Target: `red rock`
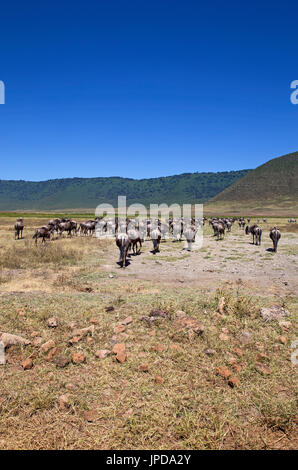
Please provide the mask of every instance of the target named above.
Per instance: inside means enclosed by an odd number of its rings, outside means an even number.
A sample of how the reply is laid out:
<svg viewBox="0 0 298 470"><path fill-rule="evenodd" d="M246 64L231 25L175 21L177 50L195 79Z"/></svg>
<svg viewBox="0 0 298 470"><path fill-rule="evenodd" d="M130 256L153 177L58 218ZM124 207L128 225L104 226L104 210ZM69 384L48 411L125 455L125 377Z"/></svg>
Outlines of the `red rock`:
<svg viewBox="0 0 298 470"><path fill-rule="evenodd" d="M161 344L156 344L158 345L153 346L153 350L160 353L164 351L165 350L165 346Z"/></svg>
<svg viewBox="0 0 298 470"><path fill-rule="evenodd" d="M55 347L56 344L54 340L49 340L40 347L40 351L43 353L47 353L51 348Z"/></svg>
<svg viewBox="0 0 298 470"><path fill-rule="evenodd" d="M53 348L49 351L49 352L46 357L46 361L51 361L53 357L54 357L58 350L58 349L59 348L55 347Z"/></svg>
<svg viewBox="0 0 298 470"><path fill-rule="evenodd" d="M95 356L100 359L103 359L107 357L111 352L110 350L107 350L103 349L105 350L100 350L96 351Z"/></svg>
<svg viewBox="0 0 298 470"><path fill-rule="evenodd" d="M95 325L99 324L99 320L95 318L91 318L90 321L90 323Z"/></svg>
<svg viewBox="0 0 298 470"><path fill-rule="evenodd" d="M33 331L30 336L32 337L30 338L34 338L38 336L40 334L36 331Z"/></svg>
<svg viewBox="0 0 298 470"><path fill-rule="evenodd" d="M43 338L41 337L36 337L35 339L34 337L33 344L35 347L39 347L41 344L43 340Z"/></svg>
<svg viewBox="0 0 298 470"><path fill-rule="evenodd" d="M164 379L160 376L155 376L155 381L157 384L161 384L164 383Z"/></svg>
<svg viewBox="0 0 298 470"><path fill-rule="evenodd" d="M181 346L177 344L171 344L170 347L170 349L174 351L175 352L181 352L182 350Z"/></svg>
<svg viewBox="0 0 298 470"><path fill-rule="evenodd" d="M76 336L75 336L70 339L69 342L70 345L77 344L80 340L81 342L82 336L78 336L80 335Z"/></svg>
<svg viewBox="0 0 298 470"><path fill-rule="evenodd" d="M234 376L229 378L228 383L232 388L237 387L240 385L240 379L238 377Z"/></svg>
<svg viewBox="0 0 298 470"><path fill-rule="evenodd" d="M21 364L21 365L23 369L24 370L28 370L32 368L33 366L33 362L31 358L28 358L24 360Z"/></svg>
<svg viewBox="0 0 298 470"><path fill-rule="evenodd" d="M125 326L120 324L119 326L119 324L115 326L114 329L114 333L118 334L125 331L126 327Z"/></svg>
<svg viewBox="0 0 298 470"><path fill-rule="evenodd" d="M287 342L287 338L284 336L280 336L278 339L281 344L286 344Z"/></svg>
<svg viewBox="0 0 298 470"><path fill-rule="evenodd" d="M127 355L126 357L126 352L124 351L119 351L116 355L116 359L119 363L123 363L126 361Z"/></svg>
<svg viewBox="0 0 298 470"><path fill-rule="evenodd" d="M75 364L80 364L86 361L86 356L84 352L77 352L72 354L72 362Z"/></svg>
<svg viewBox="0 0 298 470"><path fill-rule="evenodd" d="M270 359L267 355L263 353L258 353L260 354L257 354L256 358L258 362L260 362L269 361Z"/></svg>
<svg viewBox="0 0 298 470"><path fill-rule="evenodd" d="M243 366L240 364L236 364L236 363L232 365L232 366L236 373L237 371L238 373L242 371Z"/></svg>
<svg viewBox="0 0 298 470"><path fill-rule="evenodd" d="M125 352L126 348L125 349L125 344L121 343L116 343L113 348L112 351L114 354L118 354L120 352Z"/></svg>
<svg viewBox="0 0 298 470"><path fill-rule="evenodd" d="M231 376L231 372L228 368L224 366L221 366L217 368L216 373L225 379L227 379Z"/></svg>
<svg viewBox="0 0 298 470"><path fill-rule="evenodd" d="M84 419L89 422L93 422L95 418L95 414L94 410L89 410L84 412Z"/></svg>
<svg viewBox="0 0 298 470"><path fill-rule="evenodd" d="M147 372L149 371L148 364L144 364L146 363L142 364L138 367L138 368L139 371L143 372Z"/></svg>

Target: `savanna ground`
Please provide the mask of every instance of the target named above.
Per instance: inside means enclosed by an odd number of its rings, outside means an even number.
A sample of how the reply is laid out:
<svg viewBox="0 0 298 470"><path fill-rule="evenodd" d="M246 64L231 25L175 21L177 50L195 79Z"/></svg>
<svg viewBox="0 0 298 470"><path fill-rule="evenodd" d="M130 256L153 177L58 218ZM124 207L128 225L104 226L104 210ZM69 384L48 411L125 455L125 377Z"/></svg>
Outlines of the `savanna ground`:
<svg viewBox="0 0 298 470"><path fill-rule="evenodd" d="M161 242L161 252L153 256L151 241L145 242L140 256L131 256L129 267L122 271L117 264L119 254L114 241L80 237L58 239L35 247L32 239L33 229L49 219L25 218L24 240L14 241L11 217L0 217L0 332L18 334L32 342L27 347L13 346L6 351L6 364L0 366L0 449L297 449L296 367L291 361L291 343L297 339L296 328L298 304L298 228L284 219L269 219L267 224L261 223L264 233L261 247L251 245L251 238L235 225L223 241L216 241L206 225L202 250L190 253L183 250L184 242ZM280 320L291 322L285 326L277 321L264 322L259 313L261 307L270 307L276 304L285 307L291 315ZM112 350L115 343L125 343L127 360L120 364L112 353L103 360L95 356L96 350ZM267 229L276 224L281 228L282 236L276 255L267 249L272 248ZM182 312L200 322L204 330L201 335L181 326ZM92 325L95 331L70 344L74 327L83 328ZM152 309L166 310L169 316L150 322L141 320L141 316L148 316ZM218 367L225 367L236 380L234 388L218 372ZM85 361L79 364L72 363L72 355L77 352L84 353ZM56 342L47 353L42 353L41 345L50 340ZM59 320L57 328L48 328L47 319L54 316ZM21 363L30 356L33 368L24 371ZM62 356L69 359L69 364L59 368L55 362ZM217 312L219 302L222 297L226 300L223 313ZM128 317L133 321L125 326L120 323Z"/></svg>

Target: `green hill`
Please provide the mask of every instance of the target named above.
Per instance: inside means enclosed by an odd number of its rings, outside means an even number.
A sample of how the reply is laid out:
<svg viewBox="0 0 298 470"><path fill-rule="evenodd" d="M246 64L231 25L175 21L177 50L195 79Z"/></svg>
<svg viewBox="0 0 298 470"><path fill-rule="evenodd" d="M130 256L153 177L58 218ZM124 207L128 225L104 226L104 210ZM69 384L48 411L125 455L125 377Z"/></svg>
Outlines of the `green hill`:
<svg viewBox="0 0 298 470"><path fill-rule="evenodd" d="M273 159L246 174L244 177L238 180L211 199L205 207L210 213L216 212L236 214L244 211L251 214L272 214L288 216L298 214L298 152L290 154Z"/></svg>
<svg viewBox="0 0 298 470"><path fill-rule="evenodd" d="M17 210L45 210L86 208L91 209L102 203L109 203L117 207L117 195L126 195L128 204L139 202L147 206L153 203L200 203L208 200L246 174L249 170L211 173L188 173L165 177L138 180L118 177L80 178L57 179L40 182L18 181L12 181L0 180L0 210L4 211Z"/></svg>

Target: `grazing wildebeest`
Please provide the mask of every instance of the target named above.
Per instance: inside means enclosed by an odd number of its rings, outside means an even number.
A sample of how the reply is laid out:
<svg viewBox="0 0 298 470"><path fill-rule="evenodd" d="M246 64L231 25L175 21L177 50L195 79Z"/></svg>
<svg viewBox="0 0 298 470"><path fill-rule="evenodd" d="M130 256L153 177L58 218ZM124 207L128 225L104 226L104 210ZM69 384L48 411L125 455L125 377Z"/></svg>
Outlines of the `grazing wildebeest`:
<svg viewBox="0 0 298 470"><path fill-rule="evenodd" d="M132 250L134 255L136 255L140 253L142 247L142 243L144 240L142 237L141 233L138 230L134 229L129 229L127 233L131 243ZM138 245L139 243L139 247L138 249Z"/></svg>
<svg viewBox="0 0 298 470"><path fill-rule="evenodd" d="M120 255L119 262L121 263L121 267L125 269L126 263L126 259L128 252L129 249L131 245L131 241L126 233L118 233L116 237L116 244L118 247L120 251Z"/></svg>
<svg viewBox="0 0 298 470"><path fill-rule="evenodd" d="M60 237L65 230L71 238L72 235L72 232L76 226L77 225L76 222L69 220L68 221L59 223L58 226L58 227L60 231Z"/></svg>
<svg viewBox="0 0 298 470"><path fill-rule="evenodd" d="M251 233L253 237L253 244L260 245L261 245L261 241L262 229L256 224L252 225L254 226L246 226L245 232L247 236L247 234ZM256 240L256 244L255 242Z"/></svg>
<svg viewBox="0 0 298 470"><path fill-rule="evenodd" d="M14 226L15 232L15 240L16 238L18 239L23 238L23 233L24 225L23 220L21 217L19 220L18 218ZM21 234L21 238L20 236Z"/></svg>
<svg viewBox="0 0 298 470"><path fill-rule="evenodd" d="M37 240L38 238L42 238L42 243L45 243L45 238L50 239L51 233L53 232L53 228L52 228L49 226L43 226L43 227L36 229L36 231L32 238L35 239L35 244L37 244Z"/></svg>
<svg viewBox="0 0 298 470"><path fill-rule="evenodd" d="M277 252L277 248L278 242L281 237L281 233L280 232L277 228L278 227L273 227L275 228L271 228L269 235L273 243L273 248L274 252Z"/></svg>
<svg viewBox="0 0 298 470"><path fill-rule="evenodd" d="M152 230L150 234L152 242L153 242L153 252L154 254L160 251L159 248L161 237L161 233L159 229L157 228L153 230Z"/></svg>

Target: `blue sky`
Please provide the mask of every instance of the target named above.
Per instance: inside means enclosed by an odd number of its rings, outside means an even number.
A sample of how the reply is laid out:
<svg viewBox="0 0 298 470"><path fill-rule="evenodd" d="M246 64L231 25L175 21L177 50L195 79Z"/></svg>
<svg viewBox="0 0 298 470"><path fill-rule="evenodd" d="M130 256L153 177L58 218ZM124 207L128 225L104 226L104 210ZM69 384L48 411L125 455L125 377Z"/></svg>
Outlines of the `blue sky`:
<svg viewBox="0 0 298 470"><path fill-rule="evenodd" d="M298 106L290 103L290 83L298 78L297 42L298 6L295 2L266 1L244 2L215 1L211 2L163 0L46 1L1 2L0 15L0 78L6 85L6 104L0 106L0 131L1 179L41 180L64 177L124 176L142 178L198 171L220 171L255 167L276 156L298 150Z"/></svg>

